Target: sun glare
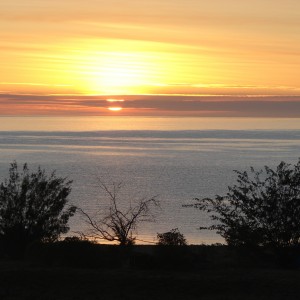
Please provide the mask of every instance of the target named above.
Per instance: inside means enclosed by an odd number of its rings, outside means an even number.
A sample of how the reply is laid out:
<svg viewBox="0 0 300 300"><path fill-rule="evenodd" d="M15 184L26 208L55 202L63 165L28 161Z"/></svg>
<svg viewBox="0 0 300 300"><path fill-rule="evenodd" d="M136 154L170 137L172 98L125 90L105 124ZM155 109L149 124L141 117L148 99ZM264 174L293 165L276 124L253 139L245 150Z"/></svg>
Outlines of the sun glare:
<svg viewBox="0 0 300 300"><path fill-rule="evenodd" d="M100 45L98 40L90 40L89 48L83 49L77 52L75 56L78 63L76 66L78 76L81 80L82 89L89 93L95 94L116 95L140 94L149 93L149 88L161 81L161 70L166 68L162 61L166 61L162 57L161 51L157 51L157 44L149 42L143 42L127 41L115 39L102 39Z"/></svg>
<svg viewBox="0 0 300 300"><path fill-rule="evenodd" d="M133 53L111 52L106 52L101 55L93 57L93 66L88 67L90 69L88 78L89 84L89 89L92 91L104 94L128 94L138 92L143 92L138 89L148 81L147 74L149 70L146 59Z"/></svg>
<svg viewBox="0 0 300 300"><path fill-rule="evenodd" d="M211 59L204 55L199 57L192 53L193 62L183 54L181 47L174 49L167 43L163 43L113 39L101 39L101 41L91 39L87 47L77 51L74 55L74 68L78 82L78 86L83 93L101 95L124 95L160 94L177 93L184 94L194 92L195 89L194 84L210 82L212 76L203 74L211 74L210 67ZM196 77L191 74L197 74Z"/></svg>

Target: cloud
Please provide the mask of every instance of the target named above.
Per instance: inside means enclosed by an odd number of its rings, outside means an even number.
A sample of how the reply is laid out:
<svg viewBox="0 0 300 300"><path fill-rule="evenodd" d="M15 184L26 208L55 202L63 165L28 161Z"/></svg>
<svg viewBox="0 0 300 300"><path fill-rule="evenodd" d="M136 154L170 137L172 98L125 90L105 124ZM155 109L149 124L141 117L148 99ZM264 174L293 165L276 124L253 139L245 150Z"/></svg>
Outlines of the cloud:
<svg viewBox="0 0 300 300"><path fill-rule="evenodd" d="M300 117L300 96L222 96L159 95L137 96L99 96L95 95L91 96L81 95L50 95L46 96L30 95L6 94L0 94L0 114L5 115L99 115L109 114L108 108L112 104L106 100L110 98L125 100L116 103L124 109L120 113L126 115L141 115L164 116L174 115L179 116L217 116L240 117Z"/></svg>

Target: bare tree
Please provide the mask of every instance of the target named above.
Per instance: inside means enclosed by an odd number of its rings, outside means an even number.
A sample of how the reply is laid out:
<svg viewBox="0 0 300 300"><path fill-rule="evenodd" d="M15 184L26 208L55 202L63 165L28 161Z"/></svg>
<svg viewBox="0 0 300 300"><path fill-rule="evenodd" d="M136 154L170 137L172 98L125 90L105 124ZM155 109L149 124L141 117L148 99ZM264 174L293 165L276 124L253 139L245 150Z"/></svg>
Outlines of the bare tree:
<svg viewBox="0 0 300 300"><path fill-rule="evenodd" d="M97 178L99 187L104 192L107 197L108 203L108 208L105 212L103 208L95 212L93 215L79 208L78 210L89 227L88 232L80 234L88 238L104 240L111 242L117 242L121 245L130 245L135 243L137 230L138 225L142 222L149 221L154 221L154 215L151 209L154 207L159 207L159 202L156 197L148 198L144 198L136 201L134 205L131 203L125 208L120 206L118 199L119 199L119 192L122 187L122 183L112 183L110 187L102 181L101 178Z"/></svg>

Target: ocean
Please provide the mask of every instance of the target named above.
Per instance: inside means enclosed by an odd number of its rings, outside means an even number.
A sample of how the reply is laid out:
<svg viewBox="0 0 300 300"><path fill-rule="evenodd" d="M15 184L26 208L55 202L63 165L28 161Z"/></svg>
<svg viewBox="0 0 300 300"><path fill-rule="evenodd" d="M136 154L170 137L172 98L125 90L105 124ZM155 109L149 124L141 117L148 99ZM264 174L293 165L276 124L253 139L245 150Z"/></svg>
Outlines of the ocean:
<svg viewBox="0 0 300 300"><path fill-rule="evenodd" d="M156 196L162 208L155 210L155 222L142 222L137 232L140 243L155 243L157 234L177 227L191 244L224 242L221 237L210 231L199 231L199 226L210 224L208 215L193 208L183 208L184 204L192 203L194 198L213 197L217 194L225 194L228 186L235 182L236 176L233 170L249 170L250 166L260 170L264 165L274 167L282 161L295 164L300 156L300 119L278 119L172 118L93 117L51 118L34 117L30 118L4 117L0 120L0 176L1 182L7 175L10 162L16 160L20 166L26 162L31 170L36 170L38 165L50 172L56 170L57 175L67 177L73 181L70 202L79 206L90 213L105 209L107 204L107 197L101 190L97 181L99 178L108 185L114 182L122 182L123 186L119 194L120 205L126 206L140 199ZM69 235L86 230L86 225L77 214L70 222L71 228Z"/></svg>

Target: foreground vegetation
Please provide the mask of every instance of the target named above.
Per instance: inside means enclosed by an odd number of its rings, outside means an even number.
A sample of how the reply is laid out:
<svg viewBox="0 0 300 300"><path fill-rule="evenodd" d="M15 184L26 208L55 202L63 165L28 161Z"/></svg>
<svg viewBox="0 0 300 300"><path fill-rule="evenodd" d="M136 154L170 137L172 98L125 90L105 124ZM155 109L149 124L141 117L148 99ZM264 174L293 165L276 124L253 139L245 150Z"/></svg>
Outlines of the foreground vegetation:
<svg viewBox="0 0 300 300"><path fill-rule="evenodd" d="M275 269L233 269L229 268L205 269L194 272L182 272L171 270L148 270L120 268L116 269L97 269L50 267L34 266L25 262L1 262L0 267L0 296L2 300L17 299L71 300L107 299L181 299L276 299L299 299L300 287L300 272L295 270Z"/></svg>
<svg viewBox="0 0 300 300"><path fill-rule="evenodd" d="M300 246L300 158L297 163L293 166L282 161L274 170L265 165L263 170L255 171L252 167L249 172L234 171L238 174L235 184L228 187L228 192L222 196L218 195L214 198L195 199L196 203L193 206L207 213L212 221L212 225L199 227L201 229L212 230L223 237L228 245L237 246L243 245L251 247L264 246L281 247Z"/></svg>
<svg viewBox="0 0 300 300"><path fill-rule="evenodd" d="M6 300L17 299L69 300L74 299L146 299L252 299L297 299L300 291L299 282L300 278L298 253L297 249L282 256L267 249L262 249L258 252L247 248L235 248L220 245L210 246L123 246L101 245L83 241L71 240L61 242L32 244L27 250L25 256L22 260L14 260L4 259L0 260L0 299Z"/></svg>
<svg viewBox="0 0 300 300"><path fill-rule="evenodd" d="M238 174L237 185L230 187L226 196L219 196L215 199L196 199L195 207L207 212L217 224L205 229L215 230L224 237L228 245L188 246L185 238L177 228L167 232L157 234L158 246L142 246L134 245L135 240L134 231L141 221L147 221L152 215L149 206L158 204L155 198L143 200L125 210L120 209L117 202L117 185L111 190L103 183L102 187L110 197L109 214L95 218L80 210L96 234L102 239L119 242L120 246L96 244L78 237L70 237L60 242L60 235L69 231L68 221L79 208L68 205L68 196L71 190L71 182L65 178L57 177L54 172L49 176L39 168L37 172L30 173L25 163L20 173L15 162L11 165L8 179L0 185L0 299L88 299L247 299L298 299L300 290L299 282L300 278L300 160L293 170L289 164L281 163L275 171L266 167L266 176L261 180L261 172L252 172L255 178L250 178L246 172Z"/></svg>

